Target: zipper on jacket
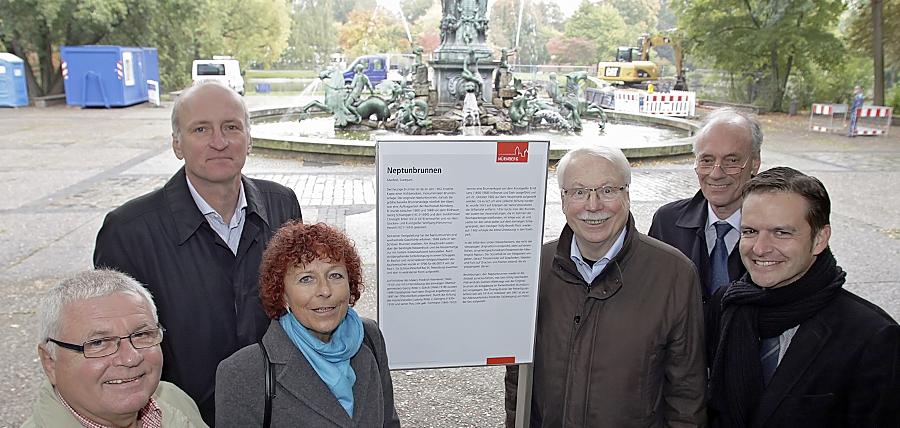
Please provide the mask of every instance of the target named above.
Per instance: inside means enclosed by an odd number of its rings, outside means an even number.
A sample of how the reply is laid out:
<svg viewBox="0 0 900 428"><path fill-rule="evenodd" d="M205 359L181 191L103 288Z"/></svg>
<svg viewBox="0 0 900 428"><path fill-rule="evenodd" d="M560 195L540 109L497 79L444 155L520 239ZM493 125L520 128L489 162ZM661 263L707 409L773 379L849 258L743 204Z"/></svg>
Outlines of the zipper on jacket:
<svg viewBox="0 0 900 428"><path fill-rule="evenodd" d="M581 317L578 315L577 314L574 318L574 322L575 326L578 326L580 323Z"/></svg>

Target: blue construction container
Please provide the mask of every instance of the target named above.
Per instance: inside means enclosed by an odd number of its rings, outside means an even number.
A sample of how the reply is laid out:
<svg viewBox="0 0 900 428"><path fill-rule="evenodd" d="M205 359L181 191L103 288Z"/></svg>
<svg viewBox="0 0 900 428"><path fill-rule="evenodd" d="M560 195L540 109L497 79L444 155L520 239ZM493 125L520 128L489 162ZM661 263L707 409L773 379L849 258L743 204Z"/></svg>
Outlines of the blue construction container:
<svg viewBox="0 0 900 428"><path fill-rule="evenodd" d="M153 80L159 82L160 78L159 74L158 57L158 53L157 48L147 47L142 47L144 59L143 66L146 80Z"/></svg>
<svg viewBox="0 0 900 428"><path fill-rule="evenodd" d="M26 82L24 61L18 57L10 53L2 52L0 55L0 107L19 107L28 105L27 82Z"/></svg>
<svg viewBox="0 0 900 428"><path fill-rule="evenodd" d="M156 49L99 45L87 45L85 46L61 46L62 67L67 104L85 107L93 106L116 107L127 106L148 101L147 82L148 74L158 78L158 67L148 71L145 59L145 49Z"/></svg>

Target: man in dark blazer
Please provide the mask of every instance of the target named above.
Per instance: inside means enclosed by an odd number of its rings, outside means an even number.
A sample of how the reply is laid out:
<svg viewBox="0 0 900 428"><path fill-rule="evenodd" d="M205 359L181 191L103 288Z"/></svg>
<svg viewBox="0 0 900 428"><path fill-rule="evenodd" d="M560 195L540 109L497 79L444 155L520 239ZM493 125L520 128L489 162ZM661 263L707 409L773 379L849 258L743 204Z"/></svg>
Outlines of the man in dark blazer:
<svg viewBox="0 0 900 428"><path fill-rule="evenodd" d="M709 416L713 427L900 427L900 326L879 307L843 289L846 274L837 264L828 246L830 235L830 203L827 192L820 181L790 168L780 167L763 172L748 182L743 194L740 253L749 274L716 292L710 302L710 320L707 330L708 337L719 339L710 356L711 366Z"/></svg>
<svg viewBox="0 0 900 428"><path fill-rule="evenodd" d="M654 215L648 235L674 246L691 259L696 266L700 275L704 304L716 288L738 278L745 272L736 249L740 236L739 231L741 216L741 188L758 171L760 164L760 152L763 136L759 123L750 116L730 108L722 108L709 114L694 140L695 170L699 180L700 190L694 197L665 204ZM723 248L715 248L721 240ZM718 266L711 261L719 258Z"/></svg>
<svg viewBox="0 0 900 428"><path fill-rule="evenodd" d="M130 201L108 214L98 235L94 255L94 266L111 268L127 273L147 286L157 302L160 322L168 330L162 346L165 362L161 379L174 383L194 398L206 423L213 426L215 373L218 363L239 349L260 339L268 327L268 320L261 306L257 287L259 263L268 240L286 220L302 218L297 198L292 190L273 182L245 177L241 172L250 149L249 116L242 97L226 86L212 81L186 89L176 101L172 113L173 149L177 158L184 160L184 166L162 188Z"/></svg>

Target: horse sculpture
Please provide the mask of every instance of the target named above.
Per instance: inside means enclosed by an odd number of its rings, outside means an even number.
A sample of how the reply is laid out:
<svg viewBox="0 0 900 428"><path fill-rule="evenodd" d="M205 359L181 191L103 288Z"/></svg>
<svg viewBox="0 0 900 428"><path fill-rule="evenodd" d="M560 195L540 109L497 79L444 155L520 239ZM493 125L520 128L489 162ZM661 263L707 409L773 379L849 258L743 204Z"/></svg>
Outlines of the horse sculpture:
<svg viewBox="0 0 900 428"><path fill-rule="evenodd" d="M325 96L324 103L317 100L312 101L304 106L301 110L304 114L313 109L319 110L327 113L331 113L334 117L336 127L344 127L351 123L358 123L360 119L359 115L350 110L346 104L347 94L344 89L343 76L334 72L334 70L325 70L319 73L319 77L325 85Z"/></svg>
<svg viewBox="0 0 900 428"><path fill-rule="evenodd" d="M317 100L310 102L301 109L304 114L313 108L334 115L335 127L344 127L371 119L371 115L375 115L377 123L382 123L390 117L389 103L394 100L385 100L376 96L369 97L356 105L352 105L344 86L343 76L334 72L334 70L323 70L318 77L325 83L325 96L324 103Z"/></svg>

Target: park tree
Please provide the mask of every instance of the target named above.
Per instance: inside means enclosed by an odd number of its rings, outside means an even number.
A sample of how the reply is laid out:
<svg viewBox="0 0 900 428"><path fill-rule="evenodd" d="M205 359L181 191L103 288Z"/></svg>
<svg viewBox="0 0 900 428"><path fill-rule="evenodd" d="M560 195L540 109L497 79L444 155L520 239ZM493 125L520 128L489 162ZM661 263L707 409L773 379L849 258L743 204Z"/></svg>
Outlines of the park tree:
<svg viewBox="0 0 900 428"><path fill-rule="evenodd" d="M352 11L359 9L367 9L371 10L371 8L375 7L375 0L334 0L333 13L335 21L342 24L347 22Z"/></svg>
<svg viewBox="0 0 900 428"><path fill-rule="evenodd" d="M122 0L0 0L0 41L14 54L26 60L26 77L29 93L38 96L54 93L62 93L63 83L59 67L59 46L64 45L97 44L128 21L128 3Z"/></svg>
<svg viewBox="0 0 900 428"><path fill-rule="evenodd" d="M130 19L127 25L121 25L103 39L102 43L129 46L148 46L157 48L161 85L164 90L175 90L185 87L191 83L190 69L192 60L200 57L199 47L204 37L209 37L202 32L207 9L205 4L192 0L146 0L128 2L128 14L142 19Z"/></svg>
<svg viewBox="0 0 900 428"><path fill-rule="evenodd" d="M569 38L579 38L593 41L597 47L596 57L593 58L593 62L610 60L615 57L616 48L621 45L632 45L641 31L637 29L629 29L622 17L612 5L606 3L602 4L593 4L587 0L583 0L579 7L566 23L565 36Z"/></svg>
<svg viewBox="0 0 900 428"><path fill-rule="evenodd" d="M374 9L364 10L354 10L349 13L347 22L340 27L338 42L349 59L363 54L386 52L410 51L411 47L403 27L398 18L380 7Z"/></svg>
<svg viewBox="0 0 900 428"><path fill-rule="evenodd" d="M60 69L59 48L66 45L109 44L154 47L158 49L162 87L172 89L183 87L190 82L190 65L192 60L218 54L231 54L242 60L266 62L277 58L286 43L288 26L285 0L209 0L201 2L186 0L0 0L0 42L18 56L26 60L26 77L31 95L36 96L63 92L63 82Z"/></svg>
<svg viewBox="0 0 900 428"><path fill-rule="evenodd" d="M411 23L417 21L427 13L434 5L439 4L439 2L435 0L400 0L399 4L406 19Z"/></svg>
<svg viewBox="0 0 900 428"><path fill-rule="evenodd" d="M677 18L674 13L672 6L671 8L670 0L658 0L657 25L657 30L660 31L669 30L677 27Z"/></svg>
<svg viewBox="0 0 900 428"><path fill-rule="evenodd" d="M441 3L435 2L425 13L413 22L411 31L416 44L423 48L426 56L435 50L440 44L440 23L442 16Z"/></svg>
<svg viewBox="0 0 900 428"><path fill-rule="evenodd" d="M491 7L489 30L488 34L489 42L498 48L507 47L515 47L517 31L519 36L519 43L516 55L518 63L537 64L549 62L550 56L545 45L550 39L558 36L558 32L553 29L552 25L558 17L549 17L540 13L547 8L542 1L521 0L525 2L522 19L520 28L519 23L520 0L498 0Z"/></svg>
<svg viewBox="0 0 900 428"><path fill-rule="evenodd" d="M213 0L214 5L208 10L208 18L204 27L205 32L200 52L202 56L221 54L231 55L243 63L257 62L266 67L277 61L286 47L290 33L290 12L286 0Z"/></svg>
<svg viewBox="0 0 900 428"><path fill-rule="evenodd" d="M551 62L556 64L579 65L590 65L594 64L594 60L597 56L597 44L592 40L581 38L554 38L547 43L547 49L551 56Z"/></svg>
<svg viewBox="0 0 900 428"><path fill-rule="evenodd" d="M290 64L301 64L307 66L320 67L337 48L337 28L333 16L333 8L334 0L300 0L293 3L291 14L291 32L287 48L282 57L283 61Z"/></svg>
<svg viewBox="0 0 900 428"><path fill-rule="evenodd" d="M565 16L557 3L546 1L540 1L530 6L534 9L536 15L541 21L544 28L548 28L552 30L556 33L562 33L565 28L566 17Z"/></svg>
<svg viewBox="0 0 900 428"><path fill-rule="evenodd" d="M799 67L803 67L812 62L824 67L839 62L843 53L843 45L833 31L846 5L841 0L683 0L674 4L679 21L679 28L685 35L688 48L694 57L701 56L709 59L717 68L736 75L749 76L755 89L748 90L745 102L761 102L774 111L781 111L787 83L792 73Z"/></svg>
<svg viewBox="0 0 900 428"><path fill-rule="evenodd" d="M632 32L651 33L655 31L657 27L658 17L660 10L660 5L659 0L606 0L605 3L615 8L628 27Z"/></svg>
<svg viewBox="0 0 900 428"><path fill-rule="evenodd" d="M885 84L889 87L894 84L897 103L900 103L900 90L896 84L900 81L900 31L900 1L883 1L881 7L881 27ZM873 8L875 1L869 0L855 0L850 3L850 12L845 34L848 47L851 53L870 58L870 63L873 55L873 31L874 27L873 16Z"/></svg>

